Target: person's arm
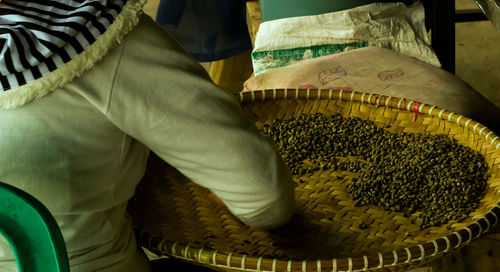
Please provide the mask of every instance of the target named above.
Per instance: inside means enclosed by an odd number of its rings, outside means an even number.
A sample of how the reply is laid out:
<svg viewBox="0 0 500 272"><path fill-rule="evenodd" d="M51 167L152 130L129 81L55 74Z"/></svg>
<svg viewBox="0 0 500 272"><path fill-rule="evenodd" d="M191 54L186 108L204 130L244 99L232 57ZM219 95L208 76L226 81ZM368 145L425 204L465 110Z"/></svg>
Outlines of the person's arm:
<svg viewBox="0 0 500 272"><path fill-rule="evenodd" d="M245 116L235 97L215 86L201 66L184 52L166 33L148 18L142 17L137 29L130 33L124 44L121 61L115 77L109 105L106 116L118 127L128 134L142 142L158 155L196 183L208 188L224 202L230 211L246 224L257 227L270 228L284 224L293 214L295 207L292 179L273 143L268 137L263 136Z"/></svg>

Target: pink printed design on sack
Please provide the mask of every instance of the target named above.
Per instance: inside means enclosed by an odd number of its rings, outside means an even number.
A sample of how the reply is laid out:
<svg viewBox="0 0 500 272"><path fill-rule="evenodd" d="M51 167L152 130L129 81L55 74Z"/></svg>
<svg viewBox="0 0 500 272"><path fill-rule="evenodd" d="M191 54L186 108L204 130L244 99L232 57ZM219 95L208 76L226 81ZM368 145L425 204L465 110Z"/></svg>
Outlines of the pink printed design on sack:
<svg viewBox="0 0 500 272"><path fill-rule="evenodd" d="M380 79L383 81L391 80L397 78L398 78L404 75L404 71L400 68L393 70L389 70L383 71L378 74L379 79Z"/></svg>
<svg viewBox="0 0 500 272"><path fill-rule="evenodd" d="M339 65L332 69L321 71L318 75L318 79L320 83L324 86L325 85L329 82L333 81L346 76L347 74L345 70Z"/></svg>

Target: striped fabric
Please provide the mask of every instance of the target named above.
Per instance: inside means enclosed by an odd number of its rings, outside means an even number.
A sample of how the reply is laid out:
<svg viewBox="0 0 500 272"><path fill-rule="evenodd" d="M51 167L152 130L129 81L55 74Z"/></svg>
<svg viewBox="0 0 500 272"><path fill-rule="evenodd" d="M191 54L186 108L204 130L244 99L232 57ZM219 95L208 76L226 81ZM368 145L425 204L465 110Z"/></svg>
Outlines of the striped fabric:
<svg viewBox="0 0 500 272"><path fill-rule="evenodd" d="M3 0L0 4L0 93L23 85L40 77L58 68L83 51L101 35L114 20L127 0Z"/></svg>

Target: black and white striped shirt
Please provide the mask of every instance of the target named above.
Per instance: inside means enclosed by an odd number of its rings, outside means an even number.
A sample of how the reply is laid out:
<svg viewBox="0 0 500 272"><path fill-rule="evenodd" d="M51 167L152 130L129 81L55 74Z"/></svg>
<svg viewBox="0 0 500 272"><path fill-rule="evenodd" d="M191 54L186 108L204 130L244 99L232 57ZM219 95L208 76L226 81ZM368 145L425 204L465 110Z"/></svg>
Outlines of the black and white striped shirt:
<svg viewBox="0 0 500 272"><path fill-rule="evenodd" d="M0 93L23 85L41 77L58 68L86 49L90 45L111 25L127 0L5 0L0 3Z"/></svg>

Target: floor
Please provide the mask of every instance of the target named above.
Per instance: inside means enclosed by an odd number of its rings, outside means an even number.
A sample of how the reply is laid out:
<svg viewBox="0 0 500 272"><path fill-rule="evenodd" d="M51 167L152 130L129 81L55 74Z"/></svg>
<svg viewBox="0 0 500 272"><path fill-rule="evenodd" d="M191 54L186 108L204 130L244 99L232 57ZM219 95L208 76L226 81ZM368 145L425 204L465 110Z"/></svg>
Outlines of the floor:
<svg viewBox="0 0 500 272"><path fill-rule="evenodd" d="M461 79L470 85L497 106L500 107L500 46L500 30L497 31L489 21L480 21L482 22L456 23L456 75ZM456 0L456 9L476 9L477 7L473 0Z"/></svg>

